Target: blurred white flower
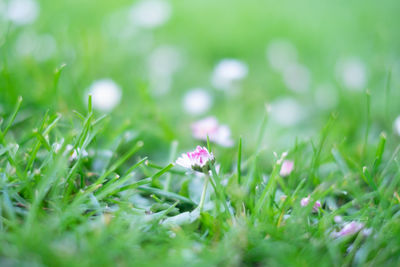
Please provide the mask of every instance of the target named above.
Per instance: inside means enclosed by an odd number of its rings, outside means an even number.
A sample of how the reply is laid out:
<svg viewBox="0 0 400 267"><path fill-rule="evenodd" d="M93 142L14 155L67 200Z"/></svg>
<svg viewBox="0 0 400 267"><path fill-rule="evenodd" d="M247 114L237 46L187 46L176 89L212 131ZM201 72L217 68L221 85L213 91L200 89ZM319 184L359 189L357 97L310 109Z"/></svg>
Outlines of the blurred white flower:
<svg viewBox="0 0 400 267"><path fill-rule="evenodd" d="M69 160L72 161L78 159L78 156L82 156L80 157L84 158L88 157L88 154L86 150L82 150L79 148L78 148L74 150L70 156Z"/></svg>
<svg viewBox="0 0 400 267"><path fill-rule="evenodd" d="M162 25L168 21L171 15L171 8L170 4L166 1L160 0L142 0L142 1L135 3L131 8L129 16L130 21L135 25L145 28L154 28Z"/></svg>
<svg viewBox="0 0 400 267"><path fill-rule="evenodd" d="M309 90L310 89L311 79L311 75L309 69L305 66L301 64L297 63L291 63L286 66L283 71L283 77L285 85L291 90L297 92L305 92Z"/></svg>
<svg viewBox="0 0 400 267"><path fill-rule="evenodd" d="M44 35L40 35L36 43L36 48L34 52L34 58L38 61L45 61L49 59L55 54L56 50L56 42L54 38L50 35L46 34Z"/></svg>
<svg viewBox="0 0 400 267"><path fill-rule="evenodd" d="M105 112L109 112L113 110L120 102L122 95L121 89L113 80L109 79L99 79L101 80L94 81L90 87L89 92L92 96L92 103L94 108L101 111Z"/></svg>
<svg viewBox="0 0 400 267"><path fill-rule="evenodd" d="M220 125L215 117L211 116L196 122L191 125L193 137L197 139L206 141L208 136L210 141L218 144L222 146L229 147L233 145L233 141L231 138L231 133L229 127L226 125Z"/></svg>
<svg viewBox="0 0 400 267"><path fill-rule="evenodd" d="M15 45L15 50L18 56L23 57L31 56L35 50L36 46L36 39L37 35L32 32L23 32L17 37Z"/></svg>
<svg viewBox="0 0 400 267"><path fill-rule="evenodd" d="M228 90L232 88L240 81L246 77L248 73L248 65L243 62L239 60L235 59L222 59L215 67L212 76L211 81L213 86L218 89L224 90Z"/></svg>
<svg viewBox="0 0 400 267"><path fill-rule="evenodd" d="M138 32L137 28L131 26L129 22L129 9L122 8L110 13L104 20L102 24L102 31L105 36L125 40Z"/></svg>
<svg viewBox="0 0 400 267"><path fill-rule="evenodd" d="M33 23L36 19L39 13L39 6L36 1L32 0L13 0L9 2L7 9L7 18L11 21L17 25L24 25Z"/></svg>
<svg viewBox="0 0 400 267"><path fill-rule="evenodd" d="M304 207L308 206L310 202L310 196L304 198L302 198L300 202L301 206ZM318 211L321 206L321 204L319 200L317 200L314 204L312 210L314 213Z"/></svg>
<svg viewBox="0 0 400 267"><path fill-rule="evenodd" d="M141 54L149 52L149 48L153 47L154 39L153 33L149 31L143 31L138 27L132 25L130 17L130 9L123 8L113 12L107 17L103 20L102 29L103 35L108 39L113 41L117 43L121 49L126 49L130 53L134 53Z"/></svg>
<svg viewBox="0 0 400 267"><path fill-rule="evenodd" d="M64 140L63 138L60 142L56 142L52 144L52 148L54 152L54 153L58 153L62 147Z"/></svg>
<svg viewBox="0 0 400 267"><path fill-rule="evenodd" d="M367 78L366 67L364 63L360 59L356 58L348 58L339 61L336 66L336 72L339 79L343 84L347 88L353 90L360 90L364 89L367 83Z"/></svg>
<svg viewBox="0 0 400 267"><path fill-rule="evenodd" d="M285 177L290 175L294 168L294 162L291 160L284 160L281 166L280 175L280 176Z"/></svg>
<svg viewBox="0 0 400 267"><path fill-rule="evenodd" d="M339 232L333 232L332 235L334 237L341 237L355 234L361 230L363 227L364 229L364 224L356 221L351 221L353 222L346 223L343 227Z"/></svg>
<svg viewBox="0 0 400 267"><path fill-rule="evenodd" d="M338 215L337 214L334 218L334 222L337 223L342 223L343 221L343 220L342 216Z"/></svg>
<svg viewBox="0 0 400 267"><path fill-rule="evenodd" d="M281 98L270 104L270 109L269 113L271 117L271 119L280 125L285 126L292 126L298 123L304 119L306 114L304 109L295 99L289 98Z"/></svg>
<svg viewBox="0 0 400 267"><path fill-rule="evenodd" d="M314 212L318 212L318 211L321 207L321 203L318 199L314 204L312 211Z"/></svg>
<svg viewBox="0 0 400 267"><path fill-rule="evenodd" d="M172 81L172 77L175 73L182 65L182 57L180 52L176 47L164 45L157 48L151 53L149 57L147 62L150 82L150 86L155 94L160 95L167 93L170 89Z"/></svg>
<svg viewBox="0 0 400 267"><path fill-rule="evenodd" d="M307 198L302 198L300 202L301 206L304 207L308 205L309 203L309 197L305 197Z"/></svg>
<svg viewBox="0 0 400 267"><path fill-rule="evenodd" d="M321 84L316 88L314 97L317 107L322 108L320 109L328 110L333 108L337 106L338 102L338 94L336 90L332 85L328 84Z"/></svg>
<svg viewBox="0 0 400 267"><path fill-rule="evenodd" d="M150 55L148 59L148 67L150 71L156 75L160 75L161 76L166 75L170 75L177 71L181 65L182 61L182 57L180 51L176 47L167 45L162 45L154 50Z"/></svg>
<svg viewBox="0 0 400 267"><path fill-rule="evenodd" d="M56 41L51 35L47 34L43 34L39 35L33 32L25 31L19 35L16 41L15 48L17 55L23 57L32 56L36 61L41 62L48 60L54 55L57 49Z"/></svg>
<svg viewBox="0 0 400 267"><path fill-rule="evenodd" d="M161 96L164 95L170 91L172 84L172 80L173 82L172 76L150 76L149 79L149 86L151 90L151 92L155 95Z"/></svg>
<svg viewBox="0 0 400 267"><path fill-rule="evenodd" d="M192 89L185 94L183 98L183 104L184 110L190 114L197 115L203 114L204 113L210 109L212 104L212 98L208 92L203 89L199 88L194 88L196 89Z"/></svg>
<svg viewBox="0 0 400 267"><path fill-rule="evenodd" d="M400 136L400 116L399 116L395 119L394 124L394 129L396 134Z"/></svg>
<svg viewBox="0 0 400 267"><path fill-rule="evenodd" d="M88 157L88 154L86 150L82 150L79 148L73 150L73 145L69 144L67 144L65 148L65 150L63 154L64 156L68 156L69 161L72 161L77 159L79 154L83 158ZM52 145L52 146L54 153L58 153L60 149L61 149L64 142L64 139L63 139L59 142L57 142Z"/></svg>
<svg viewBox="0 0 400 267"><path fill-rule="evenodd" d="M370 236L372 234L373 230L372 228L365 228L362 230L362 234L365 236Z"/></svg>
<svg viewBox="0 0 400 267"><path fill-rule="evenodd" d="M267 48L266 53L267 59L272 68L273 68L278 71L282 71L288 66L293 63L297 61L297 53L296 49L293 44L285 40L275 40L270 43Z"/></svg>
<svg viewBox="0 0 400 267"><path fill-rule="evenodd" d="M268 45L266 53L268 62L269 62L272 68L280 72L283 76L283 80L286 87L291 90L297 92L305 92L310 89L311 81L311 75L309 69L305 66L297 62L297 53L296 49L293 44L285 40L275 40Z"/></svg>

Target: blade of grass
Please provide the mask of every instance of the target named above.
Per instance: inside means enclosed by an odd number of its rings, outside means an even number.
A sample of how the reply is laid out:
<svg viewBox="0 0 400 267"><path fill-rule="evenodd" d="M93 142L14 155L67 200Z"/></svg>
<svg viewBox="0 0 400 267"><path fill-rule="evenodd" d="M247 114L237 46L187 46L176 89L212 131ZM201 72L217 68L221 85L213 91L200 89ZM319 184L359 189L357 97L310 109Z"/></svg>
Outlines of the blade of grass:
<svg viewBox="0 0 400 267"><path fill-rule="evenodd" d="M176 157L178 145L178 141L175 140L171 142L170 151L169 155L168 162L173 162ZM171 177L172 179L171 173L169 172L166 177L165 188L164 186L165 191L170 191Z"/></svg>
<svg viewBox="0 0 400 267"><path fill-rule="evenodd" d="M257 134L256 141L256 147L254 155L254 159L249 172L248 178L246 182L246 187L249 192L254 192L255 187L257 182L258 182L256 178L257 168L257 164L258 156L262 149L262 146L261 146L268 120L268 112L269 108L266 104L265 107L265 111L263 115L263 118L261 122L260 127Z"/></svg>
<svg viewBox="0 0 400 267"><path fill-rule="evenodd" d="M146 186L140 186L136 189L138 190L147 193L153 194L166 198L166 199L177 200L181 201L183 203L189 204L193 206L197 205L191 200L187 198L180 195L176 194L172 192L168 192L160 189L148 187Z"/></svg>
<svg viewBox="0 0 400 267"><path fill-rule="evenodd" d="M102 199L105 197L116 193L116 189L125 183L134 176L131 175L133 171L147 160L147 158L144 158L138 162L126 171L125 175L120 178L114 180L109 182L104 186L100 188L98 192L96 192L96 196L98 199Z"/></svg>
<svg viewBox="0 0 400 267"><path fill-rule="evenodd" d="M376 152L375 156L375 160L373 166L372 176L374 177L376 175L381 164L384 151L385 147L386 139L386 134L381 132L380 139Z"/></svg>
<svg viewBox="0 0 400 267"><path fill-rule="evenodd" d="M363 157L367 156L366 155L368 142L370 126L371 122L370 110L371 100L371 95L369 90L367 88L365 95L366 93L366 126L364 140L363 153Z"/></svg>
<svg viewBox="0 0 400 267"><path fill-rule="evenodd" d="M9 119L7 125L3 131L2 134L3 137L5 137L9 129L11 128L12 124L14 121L21 106L23 100L21 96L19 96L17 100L17 103L12 114Z"/></svg>
<svg viewBox="0 0 400 267"><path fill-rule="evenodd" d="M142 141L138 141L135 145L116 162L103 173L97 180L94 184L95 185L101 184L108 176L118 168L125 162L134 154L141 148L142 148L144 144Z"/></svg>
<svg viewBox="0 0 400 267"><path fill-rule="evenodd" d="M241 183L241 166L242 150L242 139L240 136L239 140L238 151L237 168L237 182L239 186Z"/></svg>

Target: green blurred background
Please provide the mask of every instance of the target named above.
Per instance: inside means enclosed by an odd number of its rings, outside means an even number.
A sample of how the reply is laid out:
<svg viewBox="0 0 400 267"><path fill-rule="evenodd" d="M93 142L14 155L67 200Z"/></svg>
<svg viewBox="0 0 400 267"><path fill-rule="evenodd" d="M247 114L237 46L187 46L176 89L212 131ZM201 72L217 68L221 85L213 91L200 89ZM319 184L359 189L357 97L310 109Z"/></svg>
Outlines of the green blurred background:
<svg viewBox="0 0 400 267"><path fill-rule="evenodd" d="M4 115L11 111L19 95L24 97L23 112L18 119L34 126L48 108L67 117L72 116L71 110L85 111L88 88L97 80L110 79L123 90L121 101L112 111L105 135L111 136L124 125L141 133L150 154L161 159L171 140L180 139L182 149L191 147L197 143L191 136L190 124L211 114L231 128L233 140L242 135L247 149L254 149L256 132L264 115L267 103L270 109L265 147L272 150L290 148L296 140L312 140L327 122L333 112L338 118L332 134L337 134L339 140L356 146L363 137L367 123L367 88L371 95L371 142L375 142L380 132L385 130L389 136L395 136L394 120L400 113L399 75L400 71L399 1L310 1L211 1L207 0L197 1L105 1L71 0L65 1L1 0L0 9L0 58L0 112ZM226 58L240 60L247 67L247 74L229 90L217 90L211 79L217 63ZM208 95L211 104L209 109L193 114L184 109L185 94L194 88L200 88ZM54 85L54 69L65 63L57 88ZM10 20L10 5L17 5Z"/></svg>

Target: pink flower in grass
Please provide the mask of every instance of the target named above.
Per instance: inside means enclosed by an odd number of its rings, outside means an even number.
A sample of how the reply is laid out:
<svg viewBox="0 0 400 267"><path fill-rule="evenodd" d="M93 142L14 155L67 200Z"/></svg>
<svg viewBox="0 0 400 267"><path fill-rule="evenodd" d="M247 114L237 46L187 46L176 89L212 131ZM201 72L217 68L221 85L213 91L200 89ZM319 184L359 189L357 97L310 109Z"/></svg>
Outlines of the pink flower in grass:
<svg viewBox="0 0 400 267"><path fill-rule="evenodd" d="M364 224L360 222L355 221L351 221L353 222L346 223L343 227L339 232L334 232L331 234L335 237L340 237L352 235L358 232L362 229L364 228Z"/></svg>
<svg viewBox="0 0 400 267"><path fill-rule="evenodd" d="M208 173L209 169L209 163L213 164L215 161L215 159L212 153L211 153L204 147L197 146L196 150L192 152L183 153L177 160L176 163L181 166L187 168L192 169L199 172Z"/></svg>
<svg viewBox="0 0 400 267"><path fill-rule="evenodd" d="M310 201L310 196L309 196L305 198L302 198L300 202L300 203L302 207L305 207L309 205ZM318 211L321 206L321 203L318 199L314 204L312 210L314 212L318 212Z"/></svg>
<svg viewBox="0 0 400 267"><path fill-rule="evenodd" d="M233 145L233 142L230 136L231 134L229 127L226 125L220 125L215 117L211 116L196 122L191 125L193 137L197 139L206 141L208 136L210 141L218 144L225 147L229 147Z"/></svg>
<svg viewBox="0 0 400 267"><path fill-rule="evenodd" d="M281 166L280 175L280 176L285 177L290 175L294 168L294 162L290 160L284 160Z"/></svg>
<svg viewBox="0 0 400 267"><path fill-rule="evenodd" d="M313 212L318 212L318 211L321 207L321 203L318 199L314 204L313 208Z"/></svg>
<svg viewBox="0 0 400 267"><path fill-rule="evenodd" d="M308 206L310 199L309 197L305 197L307 198L302 198L300 202L301 206L304 207Z"/></svg>

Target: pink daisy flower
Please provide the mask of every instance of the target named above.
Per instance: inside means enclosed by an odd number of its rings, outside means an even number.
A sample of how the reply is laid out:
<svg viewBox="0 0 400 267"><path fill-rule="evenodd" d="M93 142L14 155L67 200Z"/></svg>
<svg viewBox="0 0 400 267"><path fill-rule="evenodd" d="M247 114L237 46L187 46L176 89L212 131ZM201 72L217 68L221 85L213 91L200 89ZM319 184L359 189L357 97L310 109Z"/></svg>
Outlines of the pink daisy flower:
<svg viewBox="0 0 400 267"><path fill-rule="evenodd" d="M209 163L214 163L215 159L212 153L211 153L204 147L197 146L196 150L192 152L183 153L177 160L176 163L177 164L183 167L197 171L205 173L208 173L209 169Z"/></svg>

